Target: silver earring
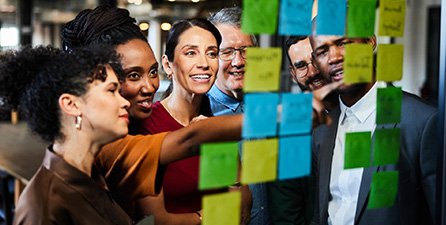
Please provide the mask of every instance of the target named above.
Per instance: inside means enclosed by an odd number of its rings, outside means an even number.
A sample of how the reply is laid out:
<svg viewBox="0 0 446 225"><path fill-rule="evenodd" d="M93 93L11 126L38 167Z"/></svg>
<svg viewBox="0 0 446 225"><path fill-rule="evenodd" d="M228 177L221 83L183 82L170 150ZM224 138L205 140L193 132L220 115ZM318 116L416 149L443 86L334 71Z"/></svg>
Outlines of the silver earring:
<svg viewBox="0 0 446 225"><path fill-rule="evenodd" d="M75 125L76 129L81 130L81 127L82 119L81 115L77 115L79 116L76 116Z"/></svg>

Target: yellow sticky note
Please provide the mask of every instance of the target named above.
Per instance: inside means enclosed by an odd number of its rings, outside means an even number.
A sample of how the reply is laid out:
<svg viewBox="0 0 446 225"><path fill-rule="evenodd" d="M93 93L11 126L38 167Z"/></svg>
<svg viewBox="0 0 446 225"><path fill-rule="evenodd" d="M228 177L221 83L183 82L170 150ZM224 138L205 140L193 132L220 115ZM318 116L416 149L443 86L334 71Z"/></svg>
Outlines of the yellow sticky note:
<svg viewBox="0 0 446 225"><path fill-rule="evenodd" d="M241 182L245 184L272 181L276 179L277 175L278 147L278 141L277 137L272 139L244 141L242 145L242 161Z"/></svg>
<svg viewBox="0 0 446 225"><path fill-rule="evenodd" d="M349 44L345 46L344 68L344 72L343 83L366 83L372 81L373 71L373 46L369 44Z"/></svg>
<svg viewBox="0 0 446 225"><path fill-rule="evenodd" d="M405 16L406 0L380 0L379 11L379 22L378 35L383 36L399 37L403 37L404 33L405 20Z"/></svg>
<svg viewBox="0 0 446 225"><path fill-rule="evenodd" d="M384 81L388 82L401 80L403 75L403 65L404 45L400 44L379 44L377 51L377 81Z"/></svg>
<svg viewBox="0 0 446 225"><path fill-rule="evenodd" d="M224 193L211 195L207 195L202 198L203 212L202 225L240 225L240 215L241 193L239 192L230 192Z"/></svg>
<svg viewBox="0 0 446 225"><path fill-rule="evenodd" d="M243 92L259 92L278 91L279 87L280 75L280 71L282 56L282 48L248 48L246 53L247 55L246 70L244 79L244 83Z"/></svg>

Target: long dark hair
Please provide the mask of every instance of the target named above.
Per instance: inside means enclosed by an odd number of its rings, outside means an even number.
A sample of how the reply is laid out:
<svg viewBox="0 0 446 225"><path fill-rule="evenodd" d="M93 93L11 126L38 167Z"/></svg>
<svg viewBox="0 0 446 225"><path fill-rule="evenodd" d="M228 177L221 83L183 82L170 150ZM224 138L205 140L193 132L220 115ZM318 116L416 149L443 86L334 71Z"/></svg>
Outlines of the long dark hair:
<svg viewBox="0 0 446 225"><path fill-rule="evenodd" d="M213 24L207 20L202 18L192 18L178 21L174 23L170 30L167 38L165 54L170 62L174 61L175 54L174 54L176 46L177 46L179 41L179 37L187 30L193 27L199 27L208 31L214 36L217 42L217 46L220 46L222 39L221 35L217 28ZM164 99L170 95L173 89L173 84L171 81L168 88L163 94L161 99Z"/></svg>
<svg viewBox="0 0 446 225"><path fill-rule="evenodd" d="M88 90L88 84L96 80L106 80L105 65L110 65L117 74L122 74L123 72L116 55L113 49L102 46L99 46L87 49L77 49L69 54L65 53L58 49L49 46L45 47L40 46L35 48L27 47L17 52L8 52L0 57L0 97L4 100L0 110L10 111L12 109L19 109L32 131L41 137L44 141L53 142L57 139L63 139L60 120L61 116L58 101L61 94L66 93L72 94L78 96L84 95Z"/></svg>

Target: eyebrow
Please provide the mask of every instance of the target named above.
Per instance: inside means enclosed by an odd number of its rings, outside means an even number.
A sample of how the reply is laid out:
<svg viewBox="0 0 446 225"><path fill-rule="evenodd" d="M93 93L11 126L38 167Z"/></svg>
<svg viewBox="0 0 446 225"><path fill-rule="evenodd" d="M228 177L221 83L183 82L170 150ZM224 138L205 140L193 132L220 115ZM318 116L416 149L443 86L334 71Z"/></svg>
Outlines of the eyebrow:
<svg viewBox="0 0 446 225"><path fill-rule="evenodd" d="M193 45L189 44L184 46L180 49L189 48L198 48L198 46L197 45Z"/></svg>
<svg viewBox="0 0 446 225"><path fill-rule="evenodd" d="M210 50L211 49L215 49L219 50L217 46L210 46L206 49Z"/></svg>
<svg viewBox="0 0 446 225"><path fill-rule="evenodd" d="M142 70L144 69L140 66L131 66L133 67L129 67L125 69L125 71L126 73L130 71L138 70ZM151 70L155 68L157 69L159 67L159 63L158 62L154 62L156 63L152 64L149 70Z"/></svg>
<svg viewBox="0 0 446 225"><path fill-rule="evenodd" d="M299 66L301 64L308 64L306 61L302 60L300 61L298 61L293 64L295 67Z"/></svg>

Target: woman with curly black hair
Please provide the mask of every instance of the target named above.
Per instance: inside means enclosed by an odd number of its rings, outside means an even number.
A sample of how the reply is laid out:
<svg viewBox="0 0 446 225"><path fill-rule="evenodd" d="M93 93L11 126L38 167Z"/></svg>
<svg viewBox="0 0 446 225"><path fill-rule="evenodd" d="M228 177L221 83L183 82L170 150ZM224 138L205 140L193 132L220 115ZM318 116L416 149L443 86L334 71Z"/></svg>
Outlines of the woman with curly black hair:
<svg viewBox="0 0 446 225"><path fill-rule="evenodd" d="M19 109L24 115L31 130L44 140L52 144L48 147L41 167L27 185L21 196L16 209L14 224L132 224L132 221L108 194L103 178L93 164L95 158L102 146L127 135L128 114L126 110L130 103L119 94L119 84L116 74L123 73L113 50L102 49L80 50L67 55L52 47L40 47L33 49L28 47L18 52L10 52L3 56L0 65L0 94L6 101L8 108Z"/></svg>

